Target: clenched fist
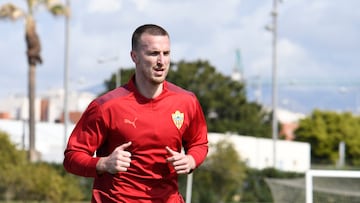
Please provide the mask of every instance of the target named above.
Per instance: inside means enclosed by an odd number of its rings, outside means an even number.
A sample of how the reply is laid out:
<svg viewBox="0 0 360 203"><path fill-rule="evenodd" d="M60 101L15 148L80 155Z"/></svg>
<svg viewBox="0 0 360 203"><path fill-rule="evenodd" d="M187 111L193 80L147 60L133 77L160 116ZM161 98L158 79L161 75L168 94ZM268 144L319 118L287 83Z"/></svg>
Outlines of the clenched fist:
<svg viewBox="0 0 360 203"><path fill-rule="evenodd" d="M126 169L130 166L131 160L131 153L124 150L127 148L131 145L131 142L128 142L117 147L109 156L105 157L101 157L96 166L96 168L99 174L106 172L113 174L115 174L118 172L123 172L128 170Z"/></svg>

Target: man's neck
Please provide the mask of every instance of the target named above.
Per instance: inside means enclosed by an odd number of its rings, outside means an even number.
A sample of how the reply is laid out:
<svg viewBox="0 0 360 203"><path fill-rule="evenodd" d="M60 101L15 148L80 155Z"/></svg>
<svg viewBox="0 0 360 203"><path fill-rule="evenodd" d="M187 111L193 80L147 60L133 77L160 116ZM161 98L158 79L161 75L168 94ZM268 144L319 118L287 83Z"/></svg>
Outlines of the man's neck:
<svg viewBox="0 0 360 203"><path fill-rule="evenodd" d="M159 84L145 83L142 81L140 82L135 79L135 84L137 88L141 95L142 95L147 98L152 99L150 98L155 98L161 94L163 89L163 83Z"/></svg>

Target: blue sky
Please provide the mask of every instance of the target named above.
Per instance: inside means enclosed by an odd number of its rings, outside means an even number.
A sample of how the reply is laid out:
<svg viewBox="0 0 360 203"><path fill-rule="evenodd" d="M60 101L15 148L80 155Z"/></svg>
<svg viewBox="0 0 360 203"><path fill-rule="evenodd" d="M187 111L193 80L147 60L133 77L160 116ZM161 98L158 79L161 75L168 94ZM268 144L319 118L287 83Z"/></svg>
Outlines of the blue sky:
<svg viewBox="0 0 360 203"><path fill-rule="evenodd" d="M131 34L136 27L145 23L153 23L161 25L170 32L172 43L172 61L184 60L189 61L200 59L207 60L221 72L226 75L230 75L235 65L235 50L240 49L245 79L250 83L262 82L260 101L269 106L271 102L270 89L268 85L271 78L271 46L272 34L264 28L271 23L272 0L253 1L249 0L122 0L71 0L72 13L70 27L70 59L69 64L70 88L78 88L100 84L106 79L119 67L133 67L129 54ZM360 8L360 1L356 0L286 0L278 4L278 56L279 104L297 111L308 112L315 108L335 110L351 110L356 109L360 92L360 13L353 8ZM3 19L0 23L0 56L1 60L0 89L0 98L13 94L27 94L27 73L28 69L25 56L24 21L11 22ZM43 63L37 69L37 93L40 94L50 89L63 87L64 53L64 19L51 16L40 7L36 10L37 29L41 38ZM25 0L12 0L13 3L25 9ZM248 88L249 99L255 99L254 86ZM110 59L105 63L99 64L97 59ZM0 0L0 5L8 2L8 0Z"/></svg>

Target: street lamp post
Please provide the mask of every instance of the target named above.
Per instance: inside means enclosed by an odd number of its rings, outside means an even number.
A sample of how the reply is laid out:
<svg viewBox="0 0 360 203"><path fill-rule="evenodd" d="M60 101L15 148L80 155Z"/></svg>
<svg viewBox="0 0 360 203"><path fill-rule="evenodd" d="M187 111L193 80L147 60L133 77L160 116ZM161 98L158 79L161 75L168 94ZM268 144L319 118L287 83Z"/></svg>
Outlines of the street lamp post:
<svg viewBox="0 0 360 203"><path fill-rule="evenodd" d="M273 111L272 120L272 129L273 149L273 167L276 168L277 156L277 152L276 147L278 136L278 129L277 108L277 57L277 14L278 16L277 8L277 4L279 0L273 0L273 9L271 13L272 19L272 25L271 27L267 27L268 30L272 32L273 36L272 45L272 107Z"/></svg>
<svg viewBox="0 0 360 203"><path fill-rule="evenodd" d="M120 66L116 73L116 87L119 87L121 84L121 68Z"/></svg>
<svg viewBox="0 0 360 203"><path fill-rule="evenodd" d="M68 90L69 78L68 74L69 64L69 29L70 7L70 0L66 0L66 9L68 9L68 13L65 17L65 46L64 69L64 148L66 148L67 138L69 119L68 100Z"/></svg>

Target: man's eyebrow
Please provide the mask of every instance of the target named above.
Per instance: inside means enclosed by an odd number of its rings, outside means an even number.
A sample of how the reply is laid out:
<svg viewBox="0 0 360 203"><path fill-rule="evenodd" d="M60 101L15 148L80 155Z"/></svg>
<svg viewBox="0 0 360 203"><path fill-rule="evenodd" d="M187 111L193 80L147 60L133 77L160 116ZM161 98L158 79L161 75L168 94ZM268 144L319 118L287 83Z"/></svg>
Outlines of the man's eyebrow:
<svg viewBox="0 0 360 203"><path fill-rule="evenodd" d="M166 51L158 50L149 50L146 52L151 53L162 53L160 52L166 53L170 53L170 50L164 50Z"/></svg>

